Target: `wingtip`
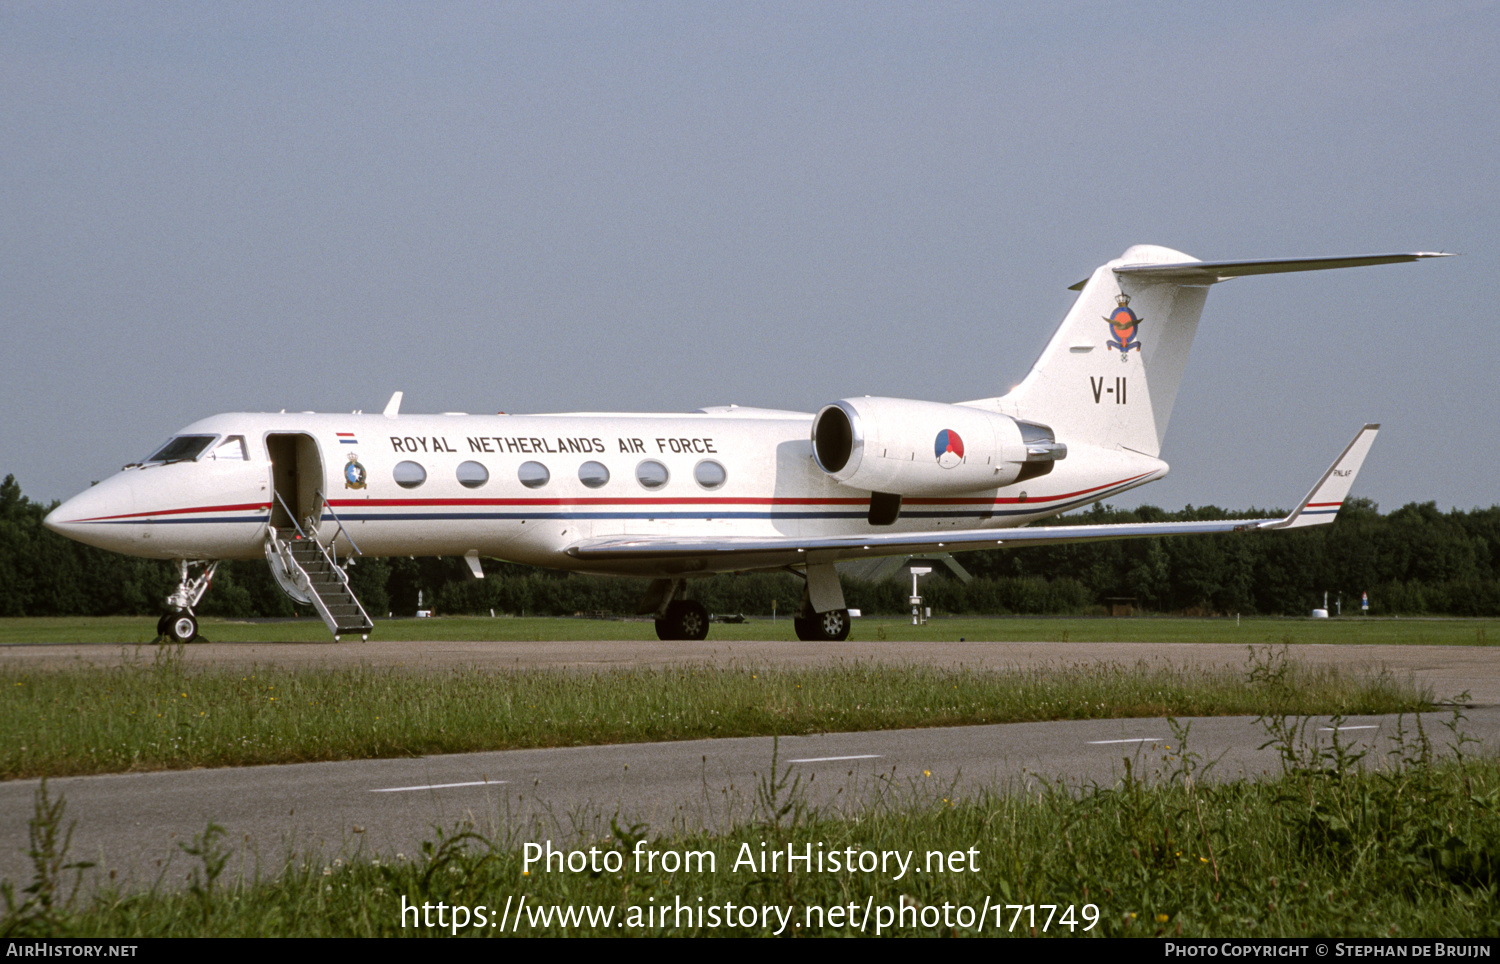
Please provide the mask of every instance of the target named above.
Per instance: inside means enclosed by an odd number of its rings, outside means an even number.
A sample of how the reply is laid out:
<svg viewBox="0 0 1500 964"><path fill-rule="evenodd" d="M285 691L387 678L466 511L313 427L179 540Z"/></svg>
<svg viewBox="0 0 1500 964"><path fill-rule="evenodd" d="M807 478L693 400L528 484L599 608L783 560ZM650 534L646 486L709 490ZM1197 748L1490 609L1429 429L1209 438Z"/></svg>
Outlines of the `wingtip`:
<svg viewBox="0 0 1500 964"><path fill-rule="evenodd" d="M1374 436L1379 428L1379 423L1367 423L1334 461L1297 508L1288 516L1261 527L1270 529L1299 528L1332 522L1352 488L1356 478L1374 442Z"/></svg>

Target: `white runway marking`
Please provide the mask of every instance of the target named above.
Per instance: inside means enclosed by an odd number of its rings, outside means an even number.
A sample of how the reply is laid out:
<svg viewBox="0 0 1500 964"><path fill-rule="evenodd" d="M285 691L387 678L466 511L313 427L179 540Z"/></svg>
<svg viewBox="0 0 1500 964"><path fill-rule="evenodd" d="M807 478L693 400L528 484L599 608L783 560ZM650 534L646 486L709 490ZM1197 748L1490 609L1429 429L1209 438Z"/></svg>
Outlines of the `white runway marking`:
<svg viewBox="0 0 1500 964"><path fill-rule="evenodd" d="M1321 727L1319 731L1350 730L1379 729L1378 725L1354 725L1356 726L1326 727Z"/></svg>
<svg viewBox="0 0 1500 964"><path fill-rule="evenodd" d="M402 792L449 788L477 786L496 786L508 783L508 781L486 781L476 781L455 783L389 788L373 789L369 792Z"/></svg>
<svg viewBox="0 0 1500 964"><path fill-rule="evenodd" d="M871 754L864 755L838 756L831 757L795 759L787 761L789 763L804 763L829 762L869 759L878 759L881 755Z"/></svg>
<svg viewBox="0 0 1500 964"><path fill-rule="evenodd" d="M1094 741L1089 741L1089 745L1122 744L1128 743L1163 742L1160 738L1144 738L1119 739Z"/></svg>

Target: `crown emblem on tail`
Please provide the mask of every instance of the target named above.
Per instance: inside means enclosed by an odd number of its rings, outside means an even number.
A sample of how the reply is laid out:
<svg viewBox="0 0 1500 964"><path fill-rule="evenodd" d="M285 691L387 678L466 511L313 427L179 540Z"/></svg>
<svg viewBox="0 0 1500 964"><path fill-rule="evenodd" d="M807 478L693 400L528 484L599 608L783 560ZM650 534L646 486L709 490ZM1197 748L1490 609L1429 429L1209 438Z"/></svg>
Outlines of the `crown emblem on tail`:
<svg viewBox="0 0 1500 964"><path fill-rule="evenodd" d="M1143 321L1129 306L1130 296L1122 291L1116 296L1117 308L1103 319L1111 326L1111 336L1106 345L1106 349L1118 349L1121 353L1121 361L1125 361L1129 350L1141 351L1141 342L1135 338Z"/></svg>

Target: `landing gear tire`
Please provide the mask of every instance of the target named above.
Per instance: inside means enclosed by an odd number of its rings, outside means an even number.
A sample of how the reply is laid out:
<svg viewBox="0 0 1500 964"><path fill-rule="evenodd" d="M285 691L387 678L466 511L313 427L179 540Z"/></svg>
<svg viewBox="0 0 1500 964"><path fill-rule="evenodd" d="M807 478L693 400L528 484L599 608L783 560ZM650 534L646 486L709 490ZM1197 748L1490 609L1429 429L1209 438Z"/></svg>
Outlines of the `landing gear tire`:
<svg viewBox="0 0 1500 964"><path fill-rule="evenodd" d="M655 623L658 636L660 640L704 640L708 634L709 622L707 610L698 601L680 600L669 604L664 615L658 618Z"/></svg>
<svg viewBox="0 0 1500 964"><path fill-rule="evenodd" d="M847 609L836 609L806 617L795 617L794 627L799 640L808 641L835 642L847 640L850 632L850 617Z"/></svg>
<svg viewBox="0 0 1500 964"><path fill-rule="evenodd" d="M192 614L183 614L164 616L163 620L167 631L163 634L176 643L185 643L190 642L197 637L198 624L196 619Z"/></svg>
<svg viewBox="0 0 1500 964"><path fill-rule="evenodd" d="M169 622L171 618L170 614L165 614L160 617L156 626L157 639L167 636L169 631Z"/></svg>

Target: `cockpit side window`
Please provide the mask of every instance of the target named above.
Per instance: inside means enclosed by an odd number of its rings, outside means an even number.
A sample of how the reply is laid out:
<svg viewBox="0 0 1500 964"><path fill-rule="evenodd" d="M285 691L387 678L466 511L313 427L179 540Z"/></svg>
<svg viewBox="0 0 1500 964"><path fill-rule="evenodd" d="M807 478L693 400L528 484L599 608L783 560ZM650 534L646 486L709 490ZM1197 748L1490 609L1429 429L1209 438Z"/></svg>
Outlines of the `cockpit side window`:
<svg viewBox="0 0 1500 964"><path fill-rule="evenodd" d="M229 460L242 461L248 459L244 437L236 435L227 437L215 447L205 456L205 460Z"/></svg>
<svg viewBox="0 0 1500 964"><path fill-rule="evenodd" d="M146 460L146 464L190 461L198 458L215 440L218 436L210 435L183 435L172 438Z"/></svg>

